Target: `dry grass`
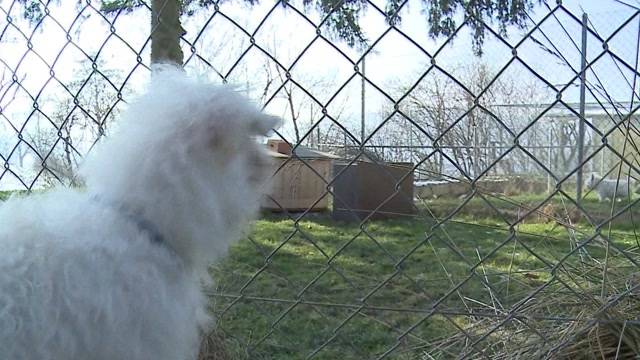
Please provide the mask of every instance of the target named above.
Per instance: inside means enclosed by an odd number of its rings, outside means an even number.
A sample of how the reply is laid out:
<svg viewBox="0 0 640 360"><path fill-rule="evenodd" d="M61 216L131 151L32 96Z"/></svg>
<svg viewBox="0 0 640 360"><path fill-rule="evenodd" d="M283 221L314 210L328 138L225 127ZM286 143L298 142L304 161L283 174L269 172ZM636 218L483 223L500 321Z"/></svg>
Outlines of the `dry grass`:
<svg viewBox="0 0 640 360"><path fill-rule="evenodd" d="M213 331L207 334L204 334L201 342L198 360L232 360L232 357L226 349L224 337L215 331Z"/></svg>
<svg viewBox="0 0 640 360"><path fill-rule="evenodd" d="M533 326L547 338L531 337L527 339L518 339L517 333L526 327L521 324L502 329L498 337L503 336L506 340L501 345L501 349L492 355L498 358L511 359L533 359L544 358L568 360L589 359L640 359L640 281L640 274L637 270L627 275L612 268L611 282L605 286L610 290L601 295L602 283L592 282L593 287L585 286L578 298L575 293L559 292L533 305L529 312L534 313L545 311L558 314L558 318L565 319L556 321L531 321L528 325ZM591 281L586 274L582 274L586 276L576 278L577 282L585 284ZM600 271L604 268L597 268L593 270Z"/></svg>

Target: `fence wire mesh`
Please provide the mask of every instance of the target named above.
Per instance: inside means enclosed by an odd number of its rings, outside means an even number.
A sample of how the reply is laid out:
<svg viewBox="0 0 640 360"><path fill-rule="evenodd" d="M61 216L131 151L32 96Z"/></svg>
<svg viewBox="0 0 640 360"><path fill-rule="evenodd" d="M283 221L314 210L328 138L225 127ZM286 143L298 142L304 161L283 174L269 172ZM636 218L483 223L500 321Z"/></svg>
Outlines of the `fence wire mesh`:
<svg viewBox="0 0 640 360"><path fill-rule="evenodd" d="M509 37L493 22L471 17L461 18L451 37L429 38L421 1L339 1L322 13L307 2L184 2L182 46L185 68L234 85L286 121L271 144L284 152L273 172L283 191L269 196L269 211L256 223L254 232L232 250L228 260L212 269L217 284L208 291L218 326L203 345L202 358L298 359L307 358L341 359L540 358L631 358L640 351L640 244L636 230L639 198L634 193L638 171L638 58L640 11L612 0L597 16L585 17L564 3L541 3L526 13L525 29L508 28ZM63 2L15 0L0 2L0 188L3 195L22 190L31 191L59 184L80 186L74 170L98 140L118 125L118 115L149 76L151 3L143 2ZM353 46L335 34L334 16L345 4L364 11L359 21L366 40ZM469 25L480 22L485 27L483 57L475 57Z"/></svg>

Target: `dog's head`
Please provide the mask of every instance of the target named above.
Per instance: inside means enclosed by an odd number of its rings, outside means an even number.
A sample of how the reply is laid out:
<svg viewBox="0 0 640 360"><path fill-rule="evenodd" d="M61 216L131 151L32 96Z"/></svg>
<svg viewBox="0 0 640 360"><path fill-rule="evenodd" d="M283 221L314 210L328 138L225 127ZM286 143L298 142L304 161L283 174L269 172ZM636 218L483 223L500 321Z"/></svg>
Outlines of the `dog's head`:
<svg viewBox="0 0 640 360"><path fill-rule="evenodd" d="M217 85L205 80L188 76L183 70L169 66L157 66L153 74L147 93L131 106L124 117L128 141L135 141L139 150L127 155L131 157L141 156L141 161L151 167L171 167L166 172L174 171L178 175L186 176L197 173L217 183L230 182L239 186L255 186L265 178L266 148L256 141L266 136L279 125L280 119L262 112L258 107L236 91L233 87Z"/></svg>
<svg viewBox="0 0 640 360"><path fill-rule="evenodd" d="M209 160L217 170L227 169L231 166L240 165L247 169L263 162L266 153L256 140L267 135L280 124L280 119L264 113L255 105L230 86L221 86L199 79L190 78L181 70L170 67L159 67L153 76L149 93L145 98L149 103L140 107L147 110L160 112L154 118L160 120L167 129L166 133L170 138L169 143L181 142L175 145L185 150L188 157L192 157L203 166ZM253 175L246 179L254 179Z"/></svg>
<svg viewBox="0 0 640 360"><path fill-rule="evenodd" d="M147 93L129 107L123 117L120 131L108 139L90 158L84 171L90 191L142 210L144 216L157 224L175 243L171 245L188 258L201 254L211 260L213 254L222 255L223 242L230 241L257 209L263 190L260 185L267 182L269 165L265 146L258 142L280 123L279 118L265 114L231 87L216 85L204 80L187 76L182 70L164 66L154 72ZM219 238L220 248L211 242L214 235Z"/></svg>

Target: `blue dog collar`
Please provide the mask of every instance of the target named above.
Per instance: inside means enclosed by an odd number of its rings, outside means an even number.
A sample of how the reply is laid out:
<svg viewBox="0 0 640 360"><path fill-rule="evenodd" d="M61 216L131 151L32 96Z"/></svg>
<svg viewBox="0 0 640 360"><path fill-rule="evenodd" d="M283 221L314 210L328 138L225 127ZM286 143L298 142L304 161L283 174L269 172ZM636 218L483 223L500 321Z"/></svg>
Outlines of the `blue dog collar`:
<svg viewBox="0 0 640 360"><path fill-rule="evenodd" d="M131 222L138 228L147 234L151 242L160 245L162 245L172 250L166 241L164 237L155 224L144 217L139 211L135 211L129 208L124 204L116 204L110 201L105 200L99 196L95 195L91 197L93 201L114 211Z"/></svg>

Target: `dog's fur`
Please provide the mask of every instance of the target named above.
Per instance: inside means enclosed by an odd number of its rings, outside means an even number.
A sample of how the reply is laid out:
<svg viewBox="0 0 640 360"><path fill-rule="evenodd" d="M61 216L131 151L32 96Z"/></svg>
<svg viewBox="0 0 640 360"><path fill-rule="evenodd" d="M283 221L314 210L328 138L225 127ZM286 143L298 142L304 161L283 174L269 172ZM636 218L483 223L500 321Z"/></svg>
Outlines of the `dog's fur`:
<svg viewBox="0 0 640 360"><path fill-rule="evenodd" d="M92 152L82 170L87 185L84 191L61 189L22 198L12 198L0 206L0 359L104 360L125 359L181 360L196 358L200 330L210 322L201 288L209 264L225 254L230 243L240 235L244 224L254 215L259 203L259 187L267 164L256 139L277 125L277 119L264 114L232 90L189 78L180 70L163 66L153 77L148 94L131 106L124 116L119 132L102 143Z"/></svg>
<svg viewBox="0 0 640 360"><path fill-rule="evenodd" d="M586 184L587 189L595 191L597 193L599 201L614 200L628 198L629 195L630 185L628 181L624 179L617 180L613 179L600 178L597 174L591 172Z"/></svg>

